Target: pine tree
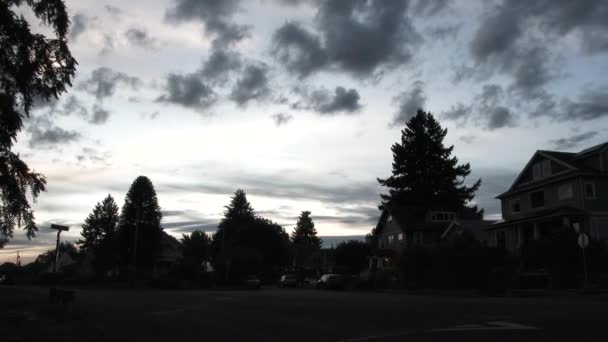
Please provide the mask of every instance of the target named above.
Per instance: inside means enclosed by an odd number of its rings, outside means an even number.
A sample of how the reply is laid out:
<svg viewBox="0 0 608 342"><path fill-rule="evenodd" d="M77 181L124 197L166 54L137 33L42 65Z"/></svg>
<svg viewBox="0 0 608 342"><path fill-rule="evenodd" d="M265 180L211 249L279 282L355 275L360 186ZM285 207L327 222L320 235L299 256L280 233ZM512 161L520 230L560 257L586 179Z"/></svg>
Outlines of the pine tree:
<svg viewBox="0 0 608 342"><path fill-rule="evenodd" d="M293 231L291 237L293 243L297 246L305 246L314 249L319 249L322 244L322 240L317 236L317 232L313 221L311 217L310 218L311 212L309 211L303 211L298 218L296 226Z"/></svg>
<svg viewBox="0 0 608 342"><path fill-rule="evenodd" d="M191 272L195 275L201 268L203 263L208 257L210 240L207 234L202 231L196 230L188 234L183 234L181 239L183 254L182 264Z"/></svg>
<svg viewBox="0 0 608 342"><path fill-rule="evenodd" d="M379 183L389 189L389 194L381 194L382 202L379 209L409 206L458 211L464 210L468 202L472 200L481 183L480 179L470 186L465 185L465 178L471 173L470 164L458 164L458 157L452 156L453 146L445 147L443 142L447 134L447 129L443 129L432 114L419 109L417 114L408 121L402 132L401 142L392 146L393 157L392 170L392 176L386 179L378 179Z"/></svg>
<svg viewBox="0 0 608 342"><path fill-rule="evenodd" d="M15 226L20 225L25 231L28 238L34 237L37 227L34 221L34 215L28 199L29 194L34 201L40 193L45 190L46 180L44 176L29 169L28 165L11 149L23 127L23 120L29 117L33 104L36 100L47 101L65 92L75 74L76 60L72 57L67 44L69 19L64 2L59 0L47 1L37 0L13 1L0 1L0 190L0 249L12 236ZM39 19L40 23L50 27L53 37L30 31L31 24L23 16L15 13L16 8L22 13L24 4L31 7L32 18Z"/></svg>
<svg viewBox="0 0 608 342"><path fill-rule="evenodd" d="M119 209L112 196L108 195L102 202L98 202L90 215L85 220L85 222L82 226L81 236L84 238L78 242L82 250L90 249L96 249L106 242L113 239L118 227L119 219L118 213Z"/></svg>
<svg viewBox="0 0 608 342"><path fill-rule="evenodd" d="M131 186L125 198L125 202L122 208L120 220L120 245L124 262L132 262L133 254L136 253L137 257L136 261L138 265L151 266L154 262L160 251L160 242L162 234L161 222L162 216L161 210L158 204L157 196L152 182L146 176L138 176ZM137 232L137 247L135 244L135 232Z"/></svg>
<svg viewBox="0 0 608 342"><path fill-rule="evenodd" d="M303 211L300 215L291 237L294 249L295 249L295 260L297 266L301 266L306 263L313 253L321 248L322 240L317 235L314 223L311 217L311 211Z"/></svg>

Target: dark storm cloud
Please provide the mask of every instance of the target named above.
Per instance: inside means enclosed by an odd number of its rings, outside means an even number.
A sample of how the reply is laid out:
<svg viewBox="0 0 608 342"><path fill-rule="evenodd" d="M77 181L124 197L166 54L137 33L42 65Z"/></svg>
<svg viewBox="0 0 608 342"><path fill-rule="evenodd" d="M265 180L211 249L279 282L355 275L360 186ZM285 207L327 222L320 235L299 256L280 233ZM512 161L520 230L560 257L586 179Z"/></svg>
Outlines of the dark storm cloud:
<svg viewBox="0 0 608 342"><path fill-rule="evenodd" d="M510 127L516 127L516 118L514 114L507 108L502 106L498 106L492 108L488 111L481 114L486 116L486 125L485 127L489 130L493 130L501 128Z"/></svg>
<svg viewBox="0 0 608 342"><path fill-rule="evenodd" d="M301 78L307 77L314 72L323 68L328 63L328 57L325 50L321 46L320 38L304 29L299 23L289 22L279 28L273 35L273 46L272 53L278 61L280 61L289 71L294 73Z"/></svg>
<svg viewBox="0 0 608 342"><path fill-rule="evenodd" d="M130 43L137 46L147 49L156 49L156 40L148 35L147 31L145 29L135 28L131 28L124 33Z"/></svg>
<svg viewBox="0 0 608 342"><path fill-rule="evenodd" d="M281 126L286 124L290 122L293 118L293 115L290 114L278 113L271 116L277 126Z"/></svg>
<svg viewBox="0 0 608 342"><path fill-rule="evenodd" d="M274 33L272 52L276 59L286 66L287 70L301 77L305 77L319 70L329 68L348 72L360 77L370 76L406 63L412 59L412 48L422 41L420 34L416 31L407 15L407 1L320 1L318 8L316 26L319 35L311 33L296 23L286 23Z"/></svg>
<svg viewBox="0 0 608 342"><path fill-rule="evenodd" d="M178 74L169 74L166 80L165 91L166 93L157 98L157 101L177 104L187 108L203 111L212 106L217 101L217 96L213 89L203 82L199 74L197 72L192 74L186 74L182 75Z"/></svg>
<svg viewBox="0 0 608 342"><path fill-rule="evenodd" d="M482 92L476 96L477 105L477 109L479 113L478 119L483 128L490 130L494 130L507 127L514 127L516 124L516 118L512 111L504 106L503 104L505 97L505 92L501 86L494 84L483 85Z"/></svg>
<svg viewBox="0 0 608 342"><path fill-rule="evenodd" d="M412 6L413 13L417 15L424 16L431 16L435 15L448 8L452 0L436 0L432 1L424 0L419 0L414 2Z"/></svg>
<svg viewBox="0 0 608 342"><path fill-rule="evenodd" d="M103 124L107 122L109 118L111 113L107 110L103 108L98 104L93 105L92 115L89 121L89 122L93 124L99 125Z"/></svg>
<svg viewBox="0 0 608 342"><path fill-rule="evenodd" d="M118 85L124 85L136 90L142 82L139 78L130 76L122 72L117 72L107 67L100 67L92 71L89 79L79 84L78 89L83 90L90 94L95 96L98 100L102 100L105 98L113 96Z"/></svg>
<svg viewBox="0 0 608 342"><path fill-rule="evenodd" d="M240 0L173 0L173 6L166 11L165 16L166 20L173 23L178 23L184 21L203 21L207 34L216 36L212 44L217 48L221 48L226 47L249 36L250 27L248 26L235 24L231 22L233 15L239 10Z"/></svg>
<svg viewBox="0 0 608 342"><path fill-rule="evenodd" d="M566 121L568 120L572 121L576 120L581 121L588 121L608 117L608 86L604 86L583 93L577 100L566 100L562 101L560 120Z"/></svg>
<svg viewBox="0 0 608 342"><path fill-rule="evenodd" d="M257 65L248 65L243 72L243 76L238 80L232 89L229 98L240 106L246 106L249 101L254 100L259 101L264 100L268 96L270 92L268 74L269 68L264 64Z"/></svg>
<svg viewBox="0 0 608 342"><path fill-rule="evenodd" d="M70 33L70 39L75 40L83 33L86 31L90 24L90 21L94 20L94 18L91 18L81 13L78 13L73 16L71 20Z"/></svg>
<svg viewBox="0 0 608 342"><path fill-rule="evenodd" d="M29 148L46 149L53 148L62 145L71 143L77 141L82 137L79 132L71 130L66 130L60 127L53 125L51 121L46 117L33 117L30 121L26 123L27 127L27 131L30 135Z"/></svg>
<svg viewBox="0 0 608 342"><path fill-rule="evenodd" d="M453 106L448 110L442 113L442 117L448 120L458 121L463 122L461 121L466 121L471 114L473 109L472 106L467 106L461 103L456 104L458 105Z"/></svg>
<svg viewBox="0 0 608 342"><path fill-rule="evenodd" d="M578 146L583 142L585 142L597 136L600 133L597 131L590 131L575 135L569 137L552 140L550 142L554 147L555 149L560 150L569 150L574 148Z"/></svg>
<svg viewBox="0 0 608 342"><path fill-rule="evenodd" d="M305 87L297 87L293 90L300 99L291 104L291 108L297 110L305 109L314 111L322 115L332 115L340 113L352 114L357 112L363 106L359 103L360 95L356 89L347 89L339 86L334 89L333 93L327 89L317 89L312 91Z"/></svg>
<svg viewBox="0 0 608 342"><path fill-rule="evenodd" d="M424 92L424 83L420 81L417 81L412 84L412 89L404 92L393 99L398 103L398 110L391 124L395 126L400 125L406 122L415 115L418 109L424 109L425 107L427 98Z"/></svg>
<svg viewBox="0 0 608 342"><path fill-rule="evenodd" d="M212 53L202 66L201 74L207 82L215 84L222 83L226 83L229 79L230 74L239 70L242 65L240 54L236 52L223 50L214 50Z"/></svg>

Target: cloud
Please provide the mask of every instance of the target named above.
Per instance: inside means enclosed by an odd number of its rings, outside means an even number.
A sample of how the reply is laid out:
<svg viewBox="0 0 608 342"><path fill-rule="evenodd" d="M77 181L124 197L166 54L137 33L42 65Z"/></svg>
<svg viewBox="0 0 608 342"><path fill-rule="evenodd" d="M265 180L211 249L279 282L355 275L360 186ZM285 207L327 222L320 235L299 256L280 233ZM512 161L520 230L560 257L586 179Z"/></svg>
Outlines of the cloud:
<svg viewBox="0 0 608 342"><path fill-rule="evenodd" d="M290 114L278 113L271 116L277 126L280 126L284 125L288 123L293 119L293 115Z"/></svg>
<svg viewBox="0 0 608 342"><path fill-rule="evenodd" d="M413 55L413 48L422 41L421 35L416 31L407 15L407 2L401 1L351 1L350 2L320 1L317 10L316 28L319 34L318 36L304 29L297 23L286 23L274 33L272 53L277 60L286 66L287 70L302 78L323 69L334 69L347 72L360 77L369 77L409 62Z"/></svg>
<svg viewBox="0 0 608 342"><path fill-rule="evenodd" d="M270 92L268 74L268 67L264 64L257 65L250 65L246 67L241 78L236 83L232 89L229 98L240 106L246 106L249 101L254 100L259 101L263 100L268 96Z"/></svg>
<svg viewBox="0 0 608 342"><path fill-rule="evenodd" d="M81 13L77 13L72 17L71 21L69 38L72 40L76 40L79 36L87 30L90 25L91 21L93 21L97 18L92 18L85 15Z"/></svg>
<svg viewBox="0 0 608 342"><path fill-rule="evenodd" d="M485 113L487 120L486 128L489 130L493 130L501 128L510 127L516 126L516 119L514 115L511 110L505 107L499 106L497 107L492 107L489 111Z"/></svg>
<svg viewBox="0 0 608 342"><path fill-rule="evenodd" d="M563 150L568 150L572 149L576 147L581 143L589 140L597 136L600 133L597 131L590 131L575 135L565 138L561 138L549 141L554 145L554 149Z"/></svg>
<svg viewBox="0 0 608 342"><path fill-rule="evenodd" d="M156 49L156 40L148 35L147 31L145 29L133 28L129 28L125 33L126 38L131 44L147 49Z"/></svg>
<svg viewBox="0 0 608 342"><path fill-rule="evenodd" d="M284 65L289 71L294 73L301 78L304 78L324 67L328 62L328 57L326 52L321 45L320 39L303 28L299 23L289 22L279 28L273 35L273 48L272 53L276 59Z"/></svg>
<svg viewBox="0 0 608 342"><path fill-rule="evenodd" d="M122 14L122 10L119 8L115 6L109 5L105 5L104 7L107 12L114 16L118 16Z"/></svg>
<svg viewBox="0 0 608 342"><path fill-rule="evenodd" d="M102 152L94 148L88 147L84 147L81 149L81 153L76 156L77 160L80 162L88 161L92 162L96 164L101 164L108 165L108 160L111 156L110 152L106 151L107 152Z"/></svg>
<svg viewBox="0 0 608 342"><path fill-rule="evenodd" d="M79 132L71 130L66 130L58 126L54 126L48 118L44 117L34 117L29 121L29 125L26 131L30 134L29 147L39 149L46 149L53 148L57 146L71 143L80 140L82 136Z"/></svg>
<svg viewBox="0 0 608 342"><path fill-rule="evenodd" d="M413 3L412 8L414 14L421 16L431 16L436 15L445 10L449 7L451 0L436 0L432 1L424 0L418 0L417 2Z"/></svg>
<svg viewBox="0 0 608 342"><path fill-rule="evenodd" d="M340 113L352 114L360 110L362 106L359 102L360 96L356 89L349 89L339 86L334 89L333 94L330 90L322 88L311 91L305 87L295 87L295 93L302 98L291 104L291 108L297 110L305 109L314 111L322 115L332 115Z"/></svg>
<svg viewBox="0 0 608 342"><path fill-rule="evenodd" d="M588 121L608 117L608 86L603 86L592 90L584 92L578 99L574 101L566 99L562 100L561 112L559 115L558 119L565 121L569 120L572 121Z"/></svg>
<svg viewBox="0 0 608 342"><path fill-rule="evenodd" d="M122 85L127 86L133 89L137 89L141 85L141 80L136 77L130 76L122 72L117 72L107 67L100 67L92 71L91 76L89 79L79 84L78 89L83 90L88 93L95 96L98 101L113 96L118 85Z"/></svg>
<svg viewBox="0 0 608 342"><path fill-rule="evenodd" d="M472 135L467 135L463 136L459 137L460 138L458 139L467 144L469 144L473 143L476 139L476 137Z"/></svg>
<svg viewBox="0 0 608 342"><path fill-rule="evenodd" d="M207 82L214 84L219 84L226 83L229 79L230 74L241 69L242 64L240 54L236 52L221 50L214 50L212 53L202 66L201 74Z"/></svg>
<svg viewBox="0 0 608 342"><path fill-rule="evenodd" d="M165 20L172 23L179 23L185 21L200 21L204 23L206 33L215 37L213 43L214 47L219 48L225 48L249 36L250 27L245 25L238 25L231 22L233 15L239 10L240 0L225 0L221 1L213 0L173 0L173 6L166 11L165 16Z"/></svg>
<svg viewBox="0 0 608 342"><path fill-rule="evenodd" d="M106 56L110 54L114 49L116 44L114 38L110 35L109 34L105 34L103 38L103 46L99 53L100 56Z"/></svg>
<svg viewBox="0 0 608 342"><path fill-rule="evenodd" d="M93 124L100 125L106 123L109 118L110 114L111 113L107 110L103 108L98 104L95 104L92 111L92 116L89 121L89 122Z"/></svg>
<svg viewBox="0 0 608 342"><path fill-rule="evenodd" d="M202 80L198 73L190 74L170 74L167 76L165 88L166 93L157 98L157 101L176 104L202 112L212 106L217 100L217 94L206 84Z"/></svg>
<svg viewBox="0 0 608 342"><path fill-rule="evenodd" d="M473 109L472 105L467 106L461 103L456 104L458 105L452 106L449 110L442 112L442 117L448 120L458 121L462 122L466 121L471 114Z"/></svg>
<svg viewBox="0 0 608 342"><path fill-rule="evenodd" d="M404 92L393 99L398 103L398 110L391 124L394 126L402 125L415 115L418 109L424 109L427 99L424 90L424 83L420 81L415 81L412 85L412 89Z"/></svg>
<svg viewBox="0 0 608 342"><path fill-rule="evenodd" d="M481 94L476 96L477 105L477 109L479 113L479 117L477 118L483 127L489 130L495 130L501 128L516 126L516 118L512 111L501 104L505 97L505 93L502 87L496 84L488 84L483 86Z"/></svg>

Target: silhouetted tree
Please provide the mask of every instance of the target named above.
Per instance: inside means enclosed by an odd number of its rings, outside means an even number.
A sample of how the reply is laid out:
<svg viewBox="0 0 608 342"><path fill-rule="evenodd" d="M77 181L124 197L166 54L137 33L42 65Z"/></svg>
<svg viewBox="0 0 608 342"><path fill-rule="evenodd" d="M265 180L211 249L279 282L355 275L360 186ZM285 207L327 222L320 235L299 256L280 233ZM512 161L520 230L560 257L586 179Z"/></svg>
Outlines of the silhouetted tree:
<svg viewBox="0 0 608 342"><path fill-rule="evenodd" d="M83 224L81 234L84 239L77 242L82 250L92 250L95 254L95 265L98 271L103 271L116 262L116 234L118 229L119 219L119 209L112 196L108 195L101 203L98 202L90 215L85 219L85 223Z"/></svg>
<svg viewBox="0 0 608 342"><path fill-rule="evenodd" d="M343 268L350 273L356 273L362 270L368 266L368 259L370 252L370 245L361 241L351 240L346 242L340 242L336 247L334 253L336 266Z"/></svg>
<svg viewBox="0 0 608 342"><path fill-rule="evenodd" d="M314 223L311 217L311 211L303 211L300 215L291 236L292 241L295 254L296 266L303 266L313 253L321 248L322 240L317 235Z"/></svg>
<svg viewBox="0 0 608 342"><path fill-rule="evenodd" d="M0 249L9 240L16 225L23 226L28 238L34 237L37 227L34 221L34 215L28 200L28 193L35 200L41 191L45 191L46 180L43 175L30 170L27 164L11 150L23 125L23 119L29 117L34 100L47 101L52 97L56 98L70 86L75 73L76 61L71 55L67 45L67 37L69 22L68 16L63 0L9 0L0 2L0 197L1 201L0 212ZM24 3L30 6L35 17L53 29L55 37L49 38L42 34L31 32L30 25L22 15L17 15L13 10Z"/></svg>
<svg viewBox="0 0 608 342"><path fill-rule="evenodd" d="M228 276L230 280L235 280L249 274L260 274L266 279L276 276L282 267L288 263L289 255L289 236L281 226L269 220L256 216L254 211L247 199L244 191L239 189L232 198L224 213L224 217L220 222L217 230L212 239L212 250L214 266L221 278Z"/></svg>
<svg viewBox="0 0 608 342"><path fill-rule="evenodd" d="M59 245L59 254L60 256L66 253L73 259L77 259L79 254L79 250L73 242L67 241L61 241ZM56 249L52 249L45 252L41 254L36 258L35 262L45 266L51 265L54 261L56 256Z"/></svg>
<svg viewBox="0 0 608 342"><path fill-rule="evenodd" d="M161 209L158 204L157 196L152 182L146 176L138 176L131 186L125 198L120 219L119 238L122 255L125 262L131 262L135 252L137 256L137 265L147 266L151 266L154 262L160 251L160 242L162 234L162 229L160 225L162 217ZM133 250L136 246L136 252ZM135 247L135 239L137 244Z"/></svg>
<svg viewBox="0 0 608 342"><path fill-rule="evenodd" d="M382 202L379 209L411 205L429 208L439 208L457 211L462 210L474 196L481 183L481 179L470 186L464 184L465 179L471 172L469 164L458 164L458 157L452 156L453 146L445 147L443 142L447 132L431 114L422 110L418 110L417 114L409 120L403 130L400 143L395 143L391 148L393 153L392 176L386 179L377 179L380 184L389 189L389 194L381 194Z"/></svg>
<svg viewBox="0 0 608 342"><path fill-rule="evenodd" d="M181 240L183 251L183 256L182 263L188 271L195 274L201 270L202 264L209 256L209 249L210 239L206 233L202 231L196 230L188 234L182 234Z"/></svg>

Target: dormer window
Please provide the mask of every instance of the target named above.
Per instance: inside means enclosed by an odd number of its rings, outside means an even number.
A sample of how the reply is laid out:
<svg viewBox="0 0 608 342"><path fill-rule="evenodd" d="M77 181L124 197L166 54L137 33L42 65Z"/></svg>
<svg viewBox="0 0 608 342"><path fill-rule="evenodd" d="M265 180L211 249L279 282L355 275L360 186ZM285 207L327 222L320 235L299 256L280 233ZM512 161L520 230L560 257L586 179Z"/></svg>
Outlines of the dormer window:
<svg viewBox="0 0 608 342"><path fill-rule="evenodd" d="M549 160L541 160L543 161L536 162L533 166L533 179L536 180L550 176L552 172L551 167L551 161Z"/></svg>
<svg viewBox="0 0 608 342"><path fill-rule="evenodd" d="M451 212L431 212L430 215L430 220L433 222L443 222L450 221L454 220L455 214Z"/></svg>

